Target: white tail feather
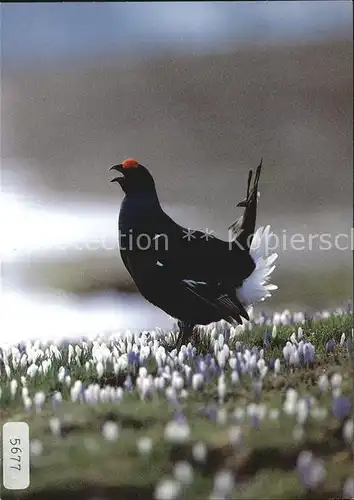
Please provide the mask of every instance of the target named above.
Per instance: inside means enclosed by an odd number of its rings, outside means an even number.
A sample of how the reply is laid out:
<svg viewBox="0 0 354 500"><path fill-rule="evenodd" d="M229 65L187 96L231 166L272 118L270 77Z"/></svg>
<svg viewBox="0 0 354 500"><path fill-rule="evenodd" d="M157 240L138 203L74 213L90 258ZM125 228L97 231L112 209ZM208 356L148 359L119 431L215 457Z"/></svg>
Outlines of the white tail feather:
<svg viewBox="0 0 354 500"><path fill-rule="evenodd" d="M254 235L250 249L250 254L256 265L256 267L249 277L244 281L241 287L237 289L237 296L243 305L248 306L260 301L262 301L271 296L270 292L275 290L279 287L268 283L271 275L275 268L274 263L278 256L277 252L269 255L269 240L273 233L270 232L270 227L269 225L264 228L260 227L258 228Z"/></svg>

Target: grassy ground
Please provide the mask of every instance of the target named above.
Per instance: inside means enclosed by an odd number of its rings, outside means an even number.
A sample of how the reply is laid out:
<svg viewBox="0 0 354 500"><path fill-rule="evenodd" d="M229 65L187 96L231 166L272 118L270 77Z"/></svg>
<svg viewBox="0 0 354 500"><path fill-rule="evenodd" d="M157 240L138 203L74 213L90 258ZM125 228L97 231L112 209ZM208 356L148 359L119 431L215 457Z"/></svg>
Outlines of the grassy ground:
<svg viewBox="0 0 354 500"><path fill-rule="evenodd" d="M46 374L26 375L30 360L14 370L12 363L13 354L0 349L1 422L21 420L29 422L31 445L31 484L29 490L18 492L2 490L0 499L119 499L182 498L187 499L224 498L343 498L343 486L348 489L348 478L354 478L354 446L350 426L353 421L354 369L352 334L353 322L352 313L302 323L303 339L315 346L315 355L312 361L301 356L293 365L285 361L283 349L292 335L294 350L299 349L298 325L280 325L275 332L270 325L265 339L266 326L255 326L236 337L224 325L211 332L197 334L198 353L188 349L183 360L169 354L158 369L157 339L147 337L152 352L144 362L148 381L165 378L165 388L152 390L152 384L144 394L135 361L130 356L126 369L117 370L117 362L128 360L123 351L128 341L112 340L106 343L110 356L101 339L96 343L78 344L82 350L72 353L68 345L60 346L61 359L56 359L49 346L37 346L52 363ZM25 376L32 408L24 409L21 375ZM302 451L312 451L313 461L303 470L298 461ZM193 373L201 373L203 386L197 389L190 380ZM137 446L146 437L151 439L151 449L143 453ZM58 380L58 370L62 365L72 380ZM320 390L319 377L328 375L328 390ZM10 379L18 380L16 395L11 397ZM123 396L112 389L109 402L107 386L124 388ZM64 400L53 406L53 394L60 392ZM332 374L340 374L343 378L331 388ZM244 370L234 367L238 351ZM77 379L83 383L82 390L71 391ZM280 358L280 371L275 373L272 362ZM47 398L43 404L36 399L42 390ZM232 371L239 374L239 381L231 380ZM168 379L169 372L181 372L182 378L175 375ZM124 385L127 371L130 375L129 385ZM90 398L82 391L91 386ZM252 349L257 366L250 360ZM103 375L98 366L102 357ZM334 346L326 344L332 339L336 340ZM6 363L12 372L6 374ZM60 431L54 430L59 420Z"/></svg>

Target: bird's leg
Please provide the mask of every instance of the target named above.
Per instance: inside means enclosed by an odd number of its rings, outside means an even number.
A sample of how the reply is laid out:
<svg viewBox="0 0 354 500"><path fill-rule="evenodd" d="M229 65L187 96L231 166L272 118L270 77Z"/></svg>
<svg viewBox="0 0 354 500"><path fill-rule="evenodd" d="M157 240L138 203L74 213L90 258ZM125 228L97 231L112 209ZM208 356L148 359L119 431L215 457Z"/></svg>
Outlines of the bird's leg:
<svg viewBox="0 0 354 500"><path fill-rule="evenodd" d="M178 326L180 330L178 338L176 344L175 348L179 351L182 345L187 345L188 341L189 341L193 334L194 328L195 325L187 323L182 321L178 321Z"/></svg>

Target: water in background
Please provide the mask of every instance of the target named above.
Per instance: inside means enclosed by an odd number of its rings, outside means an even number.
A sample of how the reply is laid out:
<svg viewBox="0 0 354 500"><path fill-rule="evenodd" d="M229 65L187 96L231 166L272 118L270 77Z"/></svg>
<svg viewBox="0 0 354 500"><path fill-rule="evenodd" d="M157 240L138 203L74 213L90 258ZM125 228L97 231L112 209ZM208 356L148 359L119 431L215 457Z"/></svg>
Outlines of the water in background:
<svg viewBox="0 0 354 500"><path fill-rule="evenodd" d="M153 163L166 210L182 224L201 229L208 225L226 238L226 227L238 216L234 203L243 195L245 173L265 152L267 169L262 180L265 193L260 202L259 224L269 224L278 232L285 228L301 232L349 232L351 224L350 177L344 166L351 164L351 142L348 91L352 84L346 44L343 50L330 40L338 37L345 42L352 34L349 2L258 2L254 5L225 3L143 4L2 4L2 106L3 194L0 201L2 284L1 344L31 337L56 338L95 334L118 329L169 327L172 319L137 296L123 292L131 285L116 249L117 217L121 195L109 188L108 164L134 152ZM296 276L316 271L333 273L351 266L351 252L286 252L279 257L279 273L292 272L284 290L289 290ZM327 48L307 50L306 44L323 40ZM287 303L304 304L305 296L286 298ZM235 79L231 79L234 51L238 56ZM203 63L203 54L216 53L211 62ZM281 57L282 46L296 47ZM179 163L190 157L193 169ZM253 45L253 52L242 55L246 45ZM263 69L266 43L269 64ZM214 73L226 79L215 83ZM195 57L191 70L188 58ZM222 57L230 53L230 63ZM308 287L295 285L302 292ZM229 167L232 158L237 166Z"/></svg>

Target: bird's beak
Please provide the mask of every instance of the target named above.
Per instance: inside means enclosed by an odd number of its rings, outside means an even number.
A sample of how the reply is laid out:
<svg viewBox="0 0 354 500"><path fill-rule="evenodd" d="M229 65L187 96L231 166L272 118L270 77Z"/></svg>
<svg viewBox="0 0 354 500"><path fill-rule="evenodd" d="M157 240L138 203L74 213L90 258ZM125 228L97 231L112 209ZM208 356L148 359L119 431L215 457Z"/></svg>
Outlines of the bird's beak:
<svg viewBox="0 0 354 500"><path fill-rule="evenodd" d="M115 165L111 166L109 170L115 170L122 173L124 172L122 164L117 164L119 165ZM120 176L121 177L116 177L111 180L110 182L119 182L124 178Z"/></svg>

